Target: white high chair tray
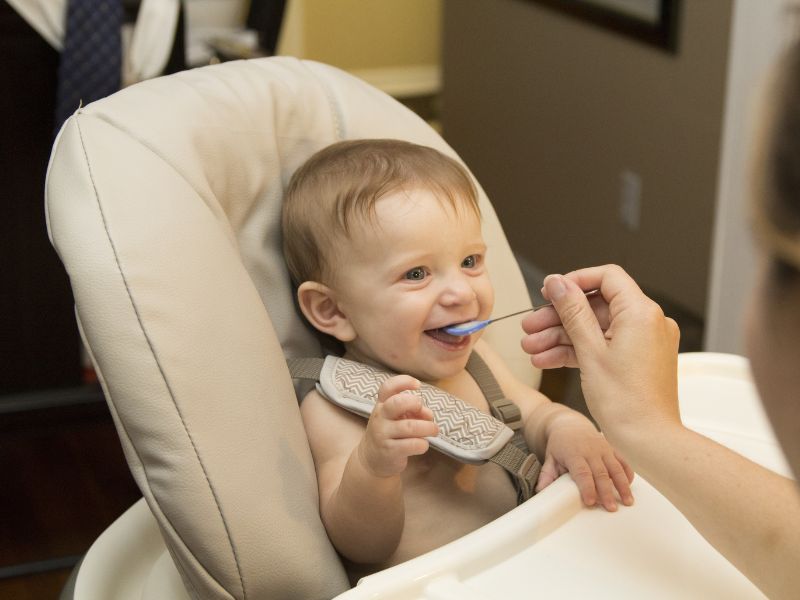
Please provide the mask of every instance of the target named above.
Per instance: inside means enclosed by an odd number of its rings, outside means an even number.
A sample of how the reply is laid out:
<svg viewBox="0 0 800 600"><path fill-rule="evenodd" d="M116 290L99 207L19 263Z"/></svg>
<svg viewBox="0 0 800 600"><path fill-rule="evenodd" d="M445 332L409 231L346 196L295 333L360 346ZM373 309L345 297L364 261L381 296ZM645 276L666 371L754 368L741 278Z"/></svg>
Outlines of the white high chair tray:
<svg viewBox="0 0 800 600"><path fill-rule="evenodd" d="M764 598L754 586L704 540L673 506L640 476L633 483L636 504L613 513L582 507L576 487L565 475L530 501L473 533L418 558L363 579L358 586L338 596L336 600L383 599L424 600L482 600L531 597L568 598ZM747 360L733 355L698 353L679 356L679 390L682 417L686 425L730 447L769 468L788 476L790 472L752 386ZM145 502L140 500L97 539L85 557L77 578L74 597L79 600L173 598L188 598Z"/></svg>
<svg viewBox="0 0 800 600"><path fill-rule="evenodd" d="M549 598L764 598L760 591L704 540L688 521L644 479L637 477L632 487L636 500L634 507L623 507L615 514L582 507L577 490L569 477L565 475L529 502L469 535L416 559L366 578L355 588L339 596L336 600L383 599L469 600L541 596ZM789 470L751 383L747 360L737 356L707 353L681 354L679 361L679 393L683 423L767 467L788 476Z"/></svg>

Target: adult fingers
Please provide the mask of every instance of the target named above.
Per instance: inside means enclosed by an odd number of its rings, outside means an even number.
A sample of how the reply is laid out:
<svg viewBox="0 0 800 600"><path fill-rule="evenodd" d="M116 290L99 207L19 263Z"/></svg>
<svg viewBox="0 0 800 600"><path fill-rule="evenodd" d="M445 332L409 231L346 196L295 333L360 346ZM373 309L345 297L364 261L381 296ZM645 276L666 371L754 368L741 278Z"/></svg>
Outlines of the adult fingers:
<svg viewBox="0 0 800 600"><path fill-rule="evenodd" d="M541 369L549 369L566 367L575 368L579 367L574 347L565 345L555 347L538 353L532 354L530 360L534 367Z"/></svg>
<svg viewBox="0 0 800 600"><path fill-rule="evenodd" d="M552 327L561 325L561 320L555 308L551 306L546 306L528 314L521 320L521 324L524 331L529 334L533 334ZM594 295L587 298L592 309L602 329L607 329L610 324L610 316L608 304L601 295Z"/></svg>
<svg viewBox="0 0 800 600"><path fill-rule="evenodd" d="M521 343L523 350L529 354L535 354L543 352L551 348L561 345L571 345L571 342L563 326L557 325L529 335L523 338Z"/></svg>
<svg viewBox="0 0 800 600"><path fill-rule="evenodd" d="M606 346L603 331L582 290L575 282L563 276L557 275L550 275L545 280L545 290L560 318L566 332L575 347L576 354L579 360L583 352L592 355L600 354Z"/></svg>
<svg viewBox="0 0 800 600"><path fill-rule="evenodd" d="M528 334L533 334L562 324L554 307L548 306L526 314L521 321L522 329Z"/></svg>
<svg viewBox="0 0 800 600"><path fill-rule="evenodd" d="M607 265L585 268L568 273L564 276L576 283L578 287L584 290L600 289L603 297L609 304L621 294L625 296L633 294L637 296L643 295L642 291L633 279L618 265L609 264Z"/></svg>

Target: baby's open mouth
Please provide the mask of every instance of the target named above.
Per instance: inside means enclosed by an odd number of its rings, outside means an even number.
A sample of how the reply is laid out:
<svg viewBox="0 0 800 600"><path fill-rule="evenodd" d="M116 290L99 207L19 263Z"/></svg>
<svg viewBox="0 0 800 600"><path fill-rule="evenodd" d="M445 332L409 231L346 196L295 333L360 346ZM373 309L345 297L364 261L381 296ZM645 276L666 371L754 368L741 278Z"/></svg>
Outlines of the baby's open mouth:
<svg viewBox="0 0 800 600"><path fill-rule="evenodd" d="M444 343L457 345L467 340L470 336L458 336L452 335L444 331L444 328L439 328L437 329L430 329L425 331L426 334L439 341Z"/></svg>

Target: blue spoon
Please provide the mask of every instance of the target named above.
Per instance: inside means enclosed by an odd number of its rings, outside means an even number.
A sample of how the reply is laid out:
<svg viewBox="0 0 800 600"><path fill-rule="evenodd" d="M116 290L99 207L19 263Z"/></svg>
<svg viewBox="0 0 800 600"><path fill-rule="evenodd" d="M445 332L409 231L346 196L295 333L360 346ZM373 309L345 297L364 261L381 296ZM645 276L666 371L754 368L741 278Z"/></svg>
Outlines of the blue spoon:
<svg viewBox="0 0 800 600"><path fill-rule="evenodd" d="M497 321L528 312L533 311L553 305L551 303L546 303L496 318L487 320L480 320L470 321L442 328L443 331L451 335L458 336L464 336L469 335L478 331ZM598 294L600 290L596 289L584 293L588 298Z"/></svg>

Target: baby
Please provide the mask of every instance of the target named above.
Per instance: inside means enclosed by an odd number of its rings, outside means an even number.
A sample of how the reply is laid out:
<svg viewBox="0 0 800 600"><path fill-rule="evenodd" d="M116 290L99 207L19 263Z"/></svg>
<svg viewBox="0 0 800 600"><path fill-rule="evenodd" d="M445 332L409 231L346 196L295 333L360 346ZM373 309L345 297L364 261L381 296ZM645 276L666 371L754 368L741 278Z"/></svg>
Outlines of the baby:
<svg viewBox="0 0 800 600"><path fill-rule="evenodd" d="M463 337L450 336L441 329L460 322L490 318L494 291L487 271L476 188L462 165L434 149L396 140L355 140L334 144L313 155L291 178L283 210L284 251L303 314L316 329L343 344L344 357L400 374L385 381L369 421L335 406L315 390L305 396L300 408L317 471L322 521L336 549L345 559L352 579L404 561L445 544L497 518L516 506L516 493L508 474L496 464L468 465L430 449L426 438L438 435L431 413L414 392L421 380L436 386L487 413L488 403L464 366L473 351L485 361L505 394L521 410L525 439L531 451L544 460L536 491L543 489L563 473L570 472L586 505L600 504L610 511L617 510L616 491L624 504L630 505L632 472L587 418L519 382L478 333Z"/></svg>

